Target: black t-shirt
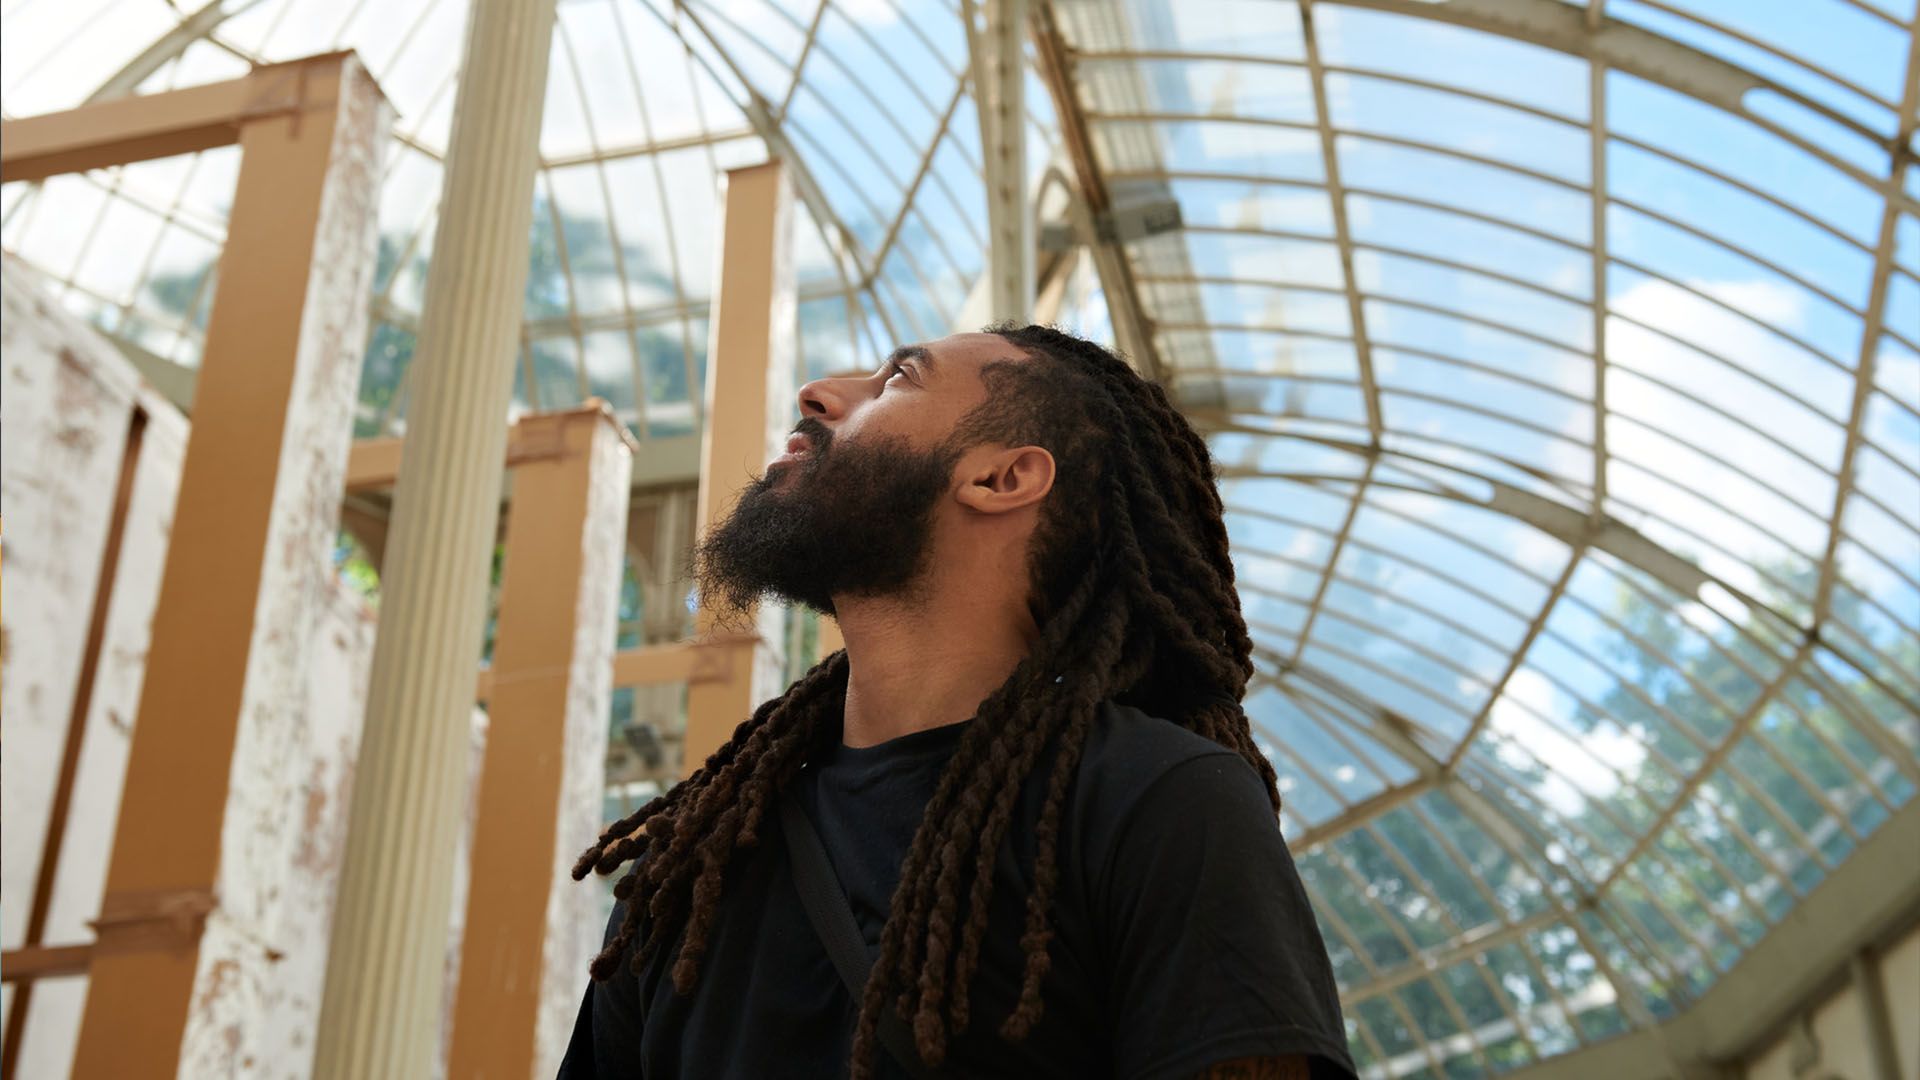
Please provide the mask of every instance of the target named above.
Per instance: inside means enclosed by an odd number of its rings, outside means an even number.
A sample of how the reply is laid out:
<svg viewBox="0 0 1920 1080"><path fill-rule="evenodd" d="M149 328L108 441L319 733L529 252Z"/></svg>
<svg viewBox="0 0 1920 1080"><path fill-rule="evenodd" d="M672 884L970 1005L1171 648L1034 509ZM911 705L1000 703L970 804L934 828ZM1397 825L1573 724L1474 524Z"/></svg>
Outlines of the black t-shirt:
<svg viewBox="0 0 1920 1080"><path fill-rule="evenodd" d="M950 1043L948 1065L963 1075L1178 1080L1219 1062L1254 1056L1307 1055L1316 1080L1353 1076L1334 980L1309 903L1256 772L1240 756L1201 736L1128 707L1109 705L1098 713L1063 811L1050 969L1043 984L1044 1017L1020 1044L1001 1040L997 1027L1016 1002L1024 961L1020 943L1047 762L1033 773L1001 851L967 1028ZM857 1009L800 904L777 814L768 812L756 847L739 852L729 868L697 983L688 996L675 992L669 973L677 945L636 977L624 962L615 978L588 986L559 1078L700 1078L845 1077ZM874 957L906 853L941 772L967 726L965 722L913 733L866 748L839 747L801 770L795 782ZM877 1046L878 1076L904 1079L907 1073ZM625 916L619 904L608 926L609 938Z"/></svg>

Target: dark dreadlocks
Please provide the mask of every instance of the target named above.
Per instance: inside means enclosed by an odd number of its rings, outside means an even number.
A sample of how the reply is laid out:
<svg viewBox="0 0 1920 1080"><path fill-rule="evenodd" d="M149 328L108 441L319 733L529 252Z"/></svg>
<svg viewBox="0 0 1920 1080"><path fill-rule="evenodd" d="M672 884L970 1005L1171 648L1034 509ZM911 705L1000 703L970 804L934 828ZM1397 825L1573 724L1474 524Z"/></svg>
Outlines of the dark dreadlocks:
<svg viewBox="0 0 1920 1080"><path fill-rule="evenodd" d="M1023 1038L1042 1017L1062 806L1098 705L1108 699L1132 705L1237 751L1263 777L1276 813L1280 802L1273 769L1255 745L1239 702L1253 670L1210 451L1161 390L1097 344L1049 328L1001 326L989 330L1028 354L1031 362L999 362L982 369L991 396L959 422L957 444L1039 445L1056 457L1056 477L1032 541L1030 602L1040 634L1032 650L980 706L941 776L904 862L853 1037L852 1077L869 1077L881 1010L890 1006L910 1024L920 1056L934 1066L945 1060L949 1038L969 1023L969 986L977 967L994 883L992 868L1023 788L1043 757L1051 763L1037 828L1034 875L1021 942L1026 966L1017 1005L999 1026L1009 1041ZM575 880L636 860L613 892L628 903L624 924L592 963L593 978L606 979L650 920L631 965L637 972L678 937L673 985L686 994L697 979L728 863L736 849L756 845L770 809L807 758L839 739L849 668L844 650L822 660L778 698L764 702L692 776L607 829L574 867Z"/></svg>

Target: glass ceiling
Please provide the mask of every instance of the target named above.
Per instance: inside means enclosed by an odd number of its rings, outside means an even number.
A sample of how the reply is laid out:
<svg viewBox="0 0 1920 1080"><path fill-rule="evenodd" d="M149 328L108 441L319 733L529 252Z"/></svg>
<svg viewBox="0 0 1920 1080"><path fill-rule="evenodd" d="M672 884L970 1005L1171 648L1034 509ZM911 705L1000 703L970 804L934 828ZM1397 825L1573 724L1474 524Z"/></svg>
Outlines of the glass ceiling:
<svg viewBox="0 0 1920 1080"><path fill-rule="evenodd" d="M1124 273L1097 280L1083 259L1059 319L1106 339L1124 330L1213 442L1262 671L1247 707L1283 779L1283 822L1324 924L1358 1057L1369 1076L1472 1076L1501 1071L1670 1018L1698 998L1920 785L1920 218L1913 0L1597 0L1590 5L1544 0L1056 0L1042 9L1028 98L1034 186L1056 166L1091 190L1177 199L1181 227L1107 249ZM953 329L985 263L982 161L959 8L942 0L562 0L549 82L516 408L537 410L605 396L646 440L698 430L717 170L782 154L800 177L800 341L809 374L867 365L889 346ZM229 0L192 12L159 0L9 0L0 16L7 116L230 77L253 62L356 47L400 112L382 202L379 270L359 433L400 429L466 9L463 0ZM235 169L232 150L4 189L2 238L110 335L177 363L195 363ZM1062 123L1041 75L1058 64L1073 115Z"/></svg>

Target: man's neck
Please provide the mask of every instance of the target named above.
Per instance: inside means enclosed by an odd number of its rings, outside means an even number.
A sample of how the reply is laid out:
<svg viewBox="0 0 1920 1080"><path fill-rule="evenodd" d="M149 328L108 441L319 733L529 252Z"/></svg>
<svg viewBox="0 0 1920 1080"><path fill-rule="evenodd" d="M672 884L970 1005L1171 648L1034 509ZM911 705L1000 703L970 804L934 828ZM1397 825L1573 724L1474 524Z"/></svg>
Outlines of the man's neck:
<svg viewBox="0 0 1920 1080"><path fill-rule="evenodd" d="M1034 630L1023 608L1009 613L1001 600L957 590L913 600L836 598L835 605L850 667L842 740L849 747L871 746L907 734L971 719L982 701L1005 681L1032 646Z"/></svg>

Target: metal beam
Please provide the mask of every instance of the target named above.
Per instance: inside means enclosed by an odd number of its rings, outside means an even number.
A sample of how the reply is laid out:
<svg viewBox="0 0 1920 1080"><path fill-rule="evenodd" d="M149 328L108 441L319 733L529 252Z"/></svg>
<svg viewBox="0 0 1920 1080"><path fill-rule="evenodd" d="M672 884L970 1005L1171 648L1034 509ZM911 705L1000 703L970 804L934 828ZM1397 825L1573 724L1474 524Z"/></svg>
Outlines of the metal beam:
<svg viewBox="0 0 1920 1080"><path fill-rule="evenodd" d="M1645 829L1625 854L1618 858L1599 886L1602 891L1611 887L1649 846L1657 842L1679 812L1691 806L1698 789L1710 779L1772 704L1775 697L1786 684L1804 665L1811 650L1811 642L1804 642L1792 658L1782 664L1776 674L1729 725L1719 744L1692 766L1691 773L1667 799L1667 805Z"/></svg>
<svg viewBox="0 0 1920 1080"><path fill-rule="evenodd" d="M1778 95L1877 146L1891 148L1890 140L1855 118L1763 76L1675 40L1620 20L1604 18L1590 29L1586 9L1554 0L1450 0L1442 5L1421 0L1319 0L1479 30L1590 60L1702 101L1750 121L1915 213L1920 201L1889 183L1747 107L1748 93L1759 88Z"/></svg>
<svg viewBox="0 0 1920 1080"><path fill-rule="evenodd" d="M1791 758L1782 753L1770 740L1760 740L1759 745L1774 762L1803 786L1844 829L1857 836L1851 824L1820 786ZM1827 863L1820 855L1818 845L1797 829L1791 816L1774 801L1765 788L1754 784L1736 767L1729 772L1756 801L1766 807L1813 857ZM1663 655L1662 650L1608 613L1574 593L1564 593L1565 597L1589 612L1636 647L1651 655ZM1400 511L1382 507L1379 512L1405 520L1408 525L1424 525L1447 539L1479 551L1488 558L1501 558L1503 553L1477 541L1471 537L1436 524L1419 521ZM1704 754L1711 748L1691 727L1653 701L1630 680L1623 678L1621 685L1673 725L1674 731L1691 741ZM1696 693L1714 704L1731 723L1738 711L1711 686L1703 683L1683 668L1668 661L1670 669ZM1423 571L1437 576L1518 618L1526 616L1498 598L1486 594L1469 583L1428 566ZM1263 517L1289 527L1318 532L1332 539L1332 530L1280 514L1240 507L1240 512ZM1757 682L1764 677L1743 660L1738 652L1730 651L1709 637L1709 647ZM1648 602L1661 606L1667 605L1663 597L1654 595L1644 586L1630 578L1622 578L1622 582ZM1736 634L1746 638L1762 652L1770 651L1770 646L1740 623L1730 623ZM1355 541L1358 546L1377 555L1414 564L1398 553ZM1597 709L1596 705L1586 701L1577 690L1548 674L1549 679L1588 708ZM1584 647L1561 636L1548 629L1543 630L1577 653L1586 654ZM1844 753L1816 730L1815 737L1821 739L1837 757L1846 760ZM1344 484L1352 483L1352 477L1309 477L1306 481L1329 480ZM1543 586L1550 586L1548 579L1524 570L1524 574ZM1396 672L1382 668L1381 677L1402 681ZM1458 491L1429 492L1449 498L1462 497ZM1789 697L1785 702L1790 711L1801 712ZM1372 627L1372 633L1391 634L1386 628ZM1666 766L1669 772L1683 772L1669 761ZM1899 767L1906 771L1912 768L1911 763L1903 762ZM1286 670L1286 663L1276 664L1277 670ZM1419 692L1434 697L1430 692L1422 688ZM1901 748L1901 758L1910 756ZM1297 474L1290 474L1290 478L1303 479ZM1405 460L1416 461L1422 460L1409 456ZM1479 505L1477 500L1469 498L1469 502ZM1320 647L1334 649L1323 642ZM1301 567L1312 571L1318 567ZM1587 659L1598 662L1588 654Z"/></svg>
<svg viewBox="0 0 1920 1080"><path fill-rule="evenodd" d="M1864 841L1685 1012L1658 1027L1636 1032L1506 1074L1516 1080L1618 1080L1622 1077L1689 1079L1691 1070L1735 1063L1779 1032L1788 1019L1845 979L1853 956L1920 918L1920 874L1912 854L1920 849L1920 800L1911 800Z"/></svg>
<svg viewBox="0 0 1920 1080"><path fill-rule="evenodd" d="M969 27L969 39L974 51L975 97L980 123L989 230L988 259L990 310L992 319L1025 323L1033 306L1035 240L1026 155L1024 35L1028 0L979 0L985 15L984 28Z"/></svg>
<svg viewBox="0 0 1920 1080"><path fill-rule="evenodd" d="M241 78L166 93L120 98L56 113L5 121L0 146L0 178L9 183L193 152L241 142L242 127L276 117L298 117L334 106L327 79L352 53L338 52L264 66Z"/></svg>
<svg viewBox="0 0 1920 1080"><path fill-rule="evenodd" d="M649 439L637 443L631 483L633 490L693 484L699 477L700 435L688 435ZM348 454L345 489L348 494L365 494L389 491L397 478L405 439L395 436L379 436L355 440ZM516 426L509 431L506 460L508 468L550 453L551 448ZM591 399L581 407L591 407L595 399Z"/></svg>
<svg viewBox="0 0 1920 1080"><path fill-rule="evenodd" d="M1371 443L1379 444L1383 425L1379 392L1375 382L1370 342L1366 330L1365 312L1354 263L1354 250L1350 228L1326 86L1326 74L1320 55L1311 0L1303 0L1299 8L1315 115L1315 127L1323 166L1325 194L1329 200L1357 363L1358 373Z"/></svg>
<svg viewBox="0 0 1920 1080"><path fill-rule="evenodd" d="M940 117L938 124L905 191L900 209L892 218L873 255L874 271L876 275L897 241L923 183L933 174L932 167L939 146L945 138L959 104L964 97L964 82L956 85ZM873 283L869 280L862 283L869 286Z"/></svg>
<svg viewBox="0 0 1920 1080"><path fill-rule="evenodd" d="M674 20L662 19L663 27L680 41L693 62L701 64L716 81L722 81L705 58L693 50L678 19L683 19L709 44L735 82L745 88L746 100L740 105L751 127L765 141L770 157L783 163L793 190L817 225L844 287L850 292L856 288L870 288L877 274L876 265L857 236L843 222L813 176L808 164L788 137L782 120L775 115L772 105L761 96L728 50L721 45L691 5L678 3L673 6ZM893 333L889 315L876 299L874 310Z"/></svg>
<svg viewBox="0 0 1920 1080"><path fill-rule="evenodd" d="M1523 665L1555 610L1585 555L1585 544L1569 546L1567 562L1530 621L1521 640L1507 649L1508 655L1506 666L1489 689L1484 704L1446 760L1448 768L1455 767L1490 721L1495 708L1505 696L1508 687Z"/></svg>
<svg viewBox="0 0 1920 1080"><path fill-rule="evenodd" d="M1510 856L1532 870L1528 852L1553 869L1564 869L1559 862L1535 845L1515 819L1519 811L1499 795L1483 792L1461 780L1457 765L1443 761L1421 744L1410 721L1339 678L1306 664L1289 669L1301 680L1346 703L1369 722L1364 732L1409 763L1428 786L1445 794L1456 807L1482 827L1496 844L1507 850ZM1577 897L1554 896L1554 911L1577 936L1615 992L1617 1000L1637 1026L1650 1026L1652 1019L1633 984L1616 971L1576 917L1581 910L1598 909L1601 895L1581 887L1577 878L1569 877ZM1367 820L1405 800L1405 796L1364 815ZM1414 795L1413 784L1402 790Z"/></svg>
<svg viewBox="0 0 1920 1080"><path fill-rule="evenodd" d="M1864 426L1873 391L1879 344L1891 281L1899 210L1890 199L1883 209L1878 233L1872 282L1854 371L1855 387L1829 523L1829 535L1821 563L1812 613L1812 632L1817 635L1828 618L1839 569L1839 545L1845 534L1844 525L1846 506L1854 484L1855 465L1864 436ZM1920 121L1915 105L1920 104L1920 31L1910 31L1899 127L1891 157L1889 183L1899 188L1913 159L1912 138Z"/></svg>
<svg viewBox="0 0 1920 1080"><path fill-rule="evenodd" d="M1340 996L1343 1009L1350 1009L1357 1004L1426 978L1505 944L1522 940L1529 934L1546 929L1566 917L1563 911L1553 908L1514 922L1481 926L1447 942L1412 952L1410 961L1360 986L1343 989Z"/></svg>
<svg viewBox="0 0 1920 1080"><path fill-rule="evenodd" d="M1605 552L1646 573L1681 595L1697 597L1704 584L1714 583L1750 609L1771 615L1783 626L1799 625L1775 608L1665 548L1623 522L1608 516L1595 530L1585 512L1493 478L1463 469L1458 465L1423 458L1404 451L1372 448L1363 444L1316 434L1291 433L1290 437L1346 451L1362 459L1377 453L1392 459L1403 459L1469 477L1488 493L1484 499L1453 489L1428 489L1375 481L1382 487L1404 489L1455 500L1514 518L1573 547L1584 545ZM1222 479L1270 477L1296 480L1315 479L1298 473L1224 465L1219 471ZM1234 431L1264 435L1283 434L1210 414L1198 419L1206 431ZM1351 483L1354 478L1341 476L1342 483Z"/></svg>
<svg viewBox="0 0 1920 1080"><path fill-rule="evenodd" d="M222 23L257 5L261 0L210 0L205 4L120 68L84 100L86 105L130 95L140 84L167 64L181 56L192 44L206 38Z"/></svg>
<svg viewBox="0 0 1920 1080"><path fill-rule="evenodd" d="M1595 55L1589 61L1589 141L1590 263L1591 349L1593 360L1593 409L1592 488L1589 517L1596 528L1605 516L1608 473L1606 392L1607 384L1608 239L1607 230L1608 181L1606 67L1604 59ZM1596 32L1604 17L1601 0L1592 0L1585 13L1588 33Z"/></svg>
<svg viewBox="0 0 1920 1080"><path fill-rule="evenodd" d="M1076 198L1069 200L1069 215L1075 218L1075 228L1091 252L1120 350L1148 379L1165 384L1167 373L1145 315L1127 254L1116 245L1098 240L1093 221L1111 208L1111 197L1092 143L1086 116L1077 95L1071 51L1059 27L1054 0L1035 0L1031 13L1037 65L1043 83L1047 86L1060 130L1061 141L1074 173Z"/></svg>
<svg viewBox="0 0 1920 1080"><path fill-rule="evenodd" d="M84 975L91 965L94 944L54 946L29 945L7 950L0 958L0 979L14 986L14 1001L18 1000L38 980ZM25 1034L20 1024L9 1024L7 1031L9 1047L20 1042Z"/></svg>
<svg viewBox="0 0 1920 1080"><path fill-rule="evenodd" d="M1348 497L1345 512L1336 533L1318 584L1308 606L1308 611L1287 664L1297 663L1317 620L1326 594L1330 586L1374 474L1379 458L1369 453L1365 458L1365 464ZM1379 432L1376 428L1371 433L1376 447Z"/></svg>

